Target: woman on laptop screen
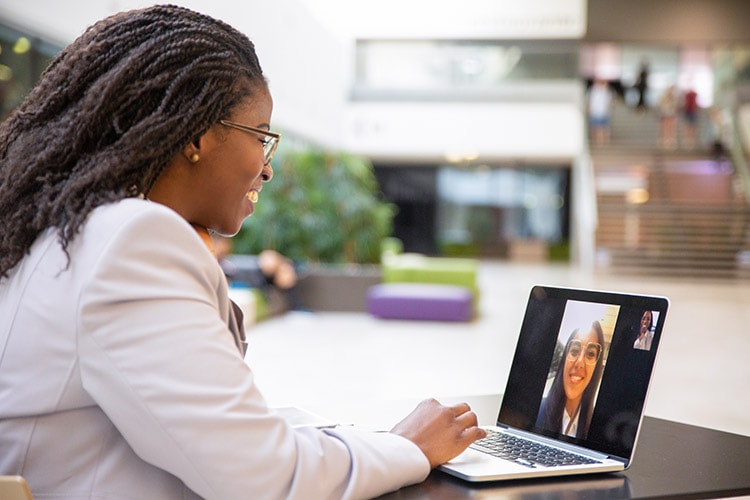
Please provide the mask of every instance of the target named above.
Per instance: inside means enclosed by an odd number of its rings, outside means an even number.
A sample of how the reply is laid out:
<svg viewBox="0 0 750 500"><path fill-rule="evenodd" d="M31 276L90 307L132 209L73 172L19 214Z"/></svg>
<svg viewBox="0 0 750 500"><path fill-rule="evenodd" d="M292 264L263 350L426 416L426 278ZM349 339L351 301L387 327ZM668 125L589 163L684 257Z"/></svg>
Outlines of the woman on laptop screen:
<svg viewBox="0 0 750 500"><path fill-rule="evenodd" d="M569 436L583 439L587 435L593 409L595 397L603 369L603 351L605 343L602 328L599 321L594 321L588 329L580 328L574 330L568 339L553 381L547 396L543 399L536 423L538 427Z"/></svg>

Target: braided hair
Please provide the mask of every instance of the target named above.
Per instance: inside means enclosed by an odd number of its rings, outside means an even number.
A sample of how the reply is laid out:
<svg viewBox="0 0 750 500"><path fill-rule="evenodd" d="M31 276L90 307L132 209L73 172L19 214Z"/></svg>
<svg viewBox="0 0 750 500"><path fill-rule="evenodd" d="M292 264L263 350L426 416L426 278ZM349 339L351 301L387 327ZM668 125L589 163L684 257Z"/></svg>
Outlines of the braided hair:
<svg viewBox="0 0 750 500"><path fill-rule="evenodd" d="M23 103L0 126L0 279L5 278L26 254L41 232L54 227L65 252L93 208L116 200L146 195L171 159L220 119L228 118L233 108L244 98L267 86L251 40L225 23L181 7L164 5L119 13L95 23L53 59Z"/></svg>

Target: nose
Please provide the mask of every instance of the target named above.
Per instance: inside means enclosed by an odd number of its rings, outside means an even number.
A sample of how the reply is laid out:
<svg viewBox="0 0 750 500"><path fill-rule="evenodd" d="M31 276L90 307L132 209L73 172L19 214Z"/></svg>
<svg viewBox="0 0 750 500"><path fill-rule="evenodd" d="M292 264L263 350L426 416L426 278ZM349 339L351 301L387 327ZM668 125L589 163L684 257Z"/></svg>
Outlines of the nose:
<svg viewBox="0 0 750 500"><path fill-rule="evenodd" d="M273 169L270 162L266 165L265 164L261 173L261 180L264 182L269 182L273 177Z"/></svg>
<svg viewBox="0 0 750 500"><path fill-rule="evenodd" d="M585 351L581 350L577 356L573 359L574 365L576 365L583 364L584 360Z"/></svg>

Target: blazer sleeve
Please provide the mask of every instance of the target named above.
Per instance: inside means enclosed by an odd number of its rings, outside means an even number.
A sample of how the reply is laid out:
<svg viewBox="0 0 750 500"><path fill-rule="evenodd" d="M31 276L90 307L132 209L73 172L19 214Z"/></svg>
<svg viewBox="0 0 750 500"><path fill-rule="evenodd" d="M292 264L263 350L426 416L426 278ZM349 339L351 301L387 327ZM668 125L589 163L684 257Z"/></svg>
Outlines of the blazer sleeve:
<svg viewBox="0 0 750 500"><path fill-rule="evenodd" d="M113 225L111 221L91 221L84 237L100 241L98 247L103 249L93 262L79 299L78 346L83 387L108 416L138 456L147 462L180 478L189 488L204 498L367 498L423 480L429 472L429 462L416 445L397 435L346 430L294 430L281 418L269 410L255 383L253 373L239 354L227 325L225 283L219 266L189 225L172 211L163 207L145 209Z"/></svg>

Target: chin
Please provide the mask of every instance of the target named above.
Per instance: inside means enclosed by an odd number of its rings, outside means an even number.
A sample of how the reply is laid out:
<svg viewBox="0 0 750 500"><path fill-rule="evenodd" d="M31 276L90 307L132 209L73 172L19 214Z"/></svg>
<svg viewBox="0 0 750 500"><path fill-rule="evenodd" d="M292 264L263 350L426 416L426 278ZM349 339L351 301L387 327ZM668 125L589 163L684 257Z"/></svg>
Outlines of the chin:
<svg viewBox="0 0 750 500"><path fill-rule="evenodd" d="M215 231L216 234L223 237L230 238L236 236L239 232L241 225L240 227L234 230L228 231Z"/></svg>
<svg viewBox="0 0 750 500"><path fill-rule="evenodd" d="M222 225L221 227L217 227L213 228L213 232L220 236L229 238L234 236L238 234L242 226L241 220L240 223L232 225Z"/></svg>

